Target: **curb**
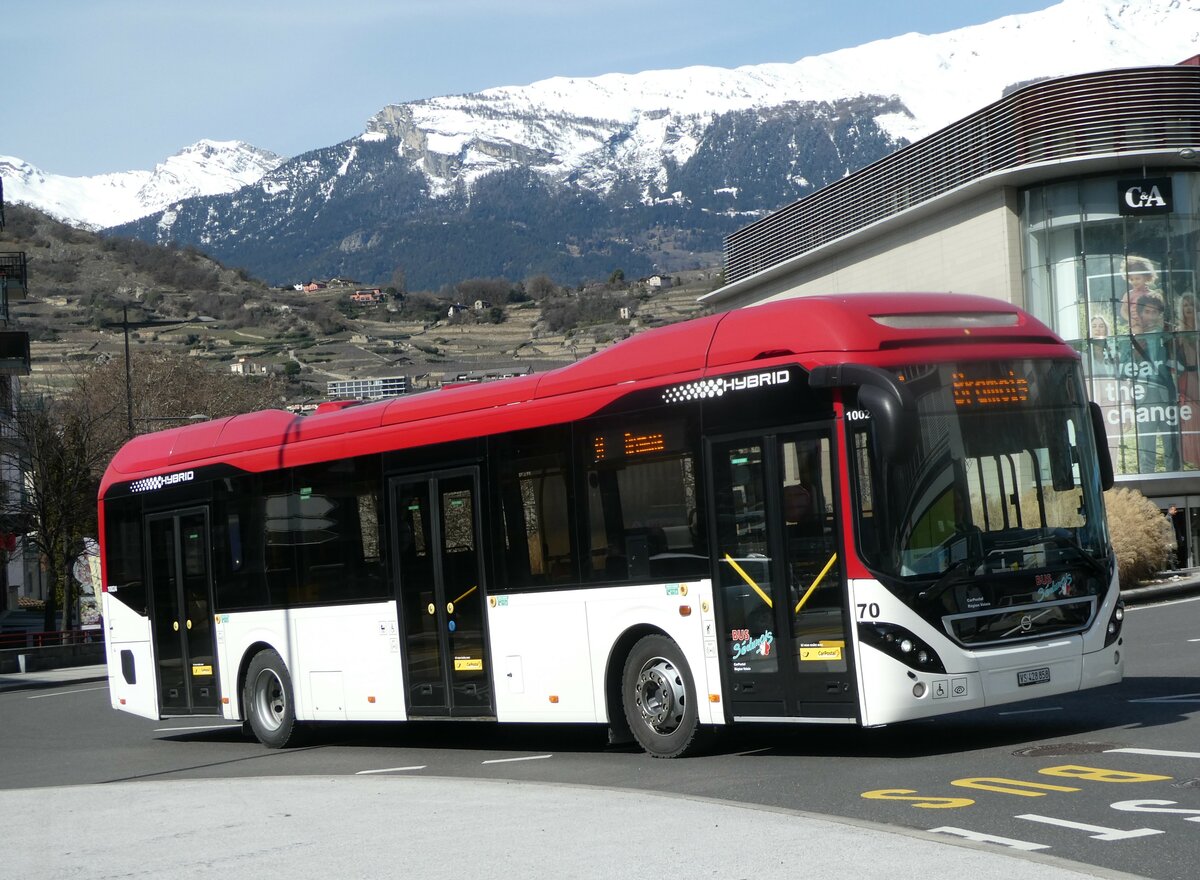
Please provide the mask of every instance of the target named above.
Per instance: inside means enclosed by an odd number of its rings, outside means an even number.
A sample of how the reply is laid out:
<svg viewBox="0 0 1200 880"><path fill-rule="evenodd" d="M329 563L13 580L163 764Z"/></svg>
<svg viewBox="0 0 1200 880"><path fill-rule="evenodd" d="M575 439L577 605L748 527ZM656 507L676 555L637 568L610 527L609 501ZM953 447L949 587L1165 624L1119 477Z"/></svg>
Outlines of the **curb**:
<svg viewBox="0 0 1200 880"><path fill-rule="evenodd" d="M1195 577L1170 581L1143 585L1121 590L1121 598L1129 605L1136 605L1193 594L1200 594L1200 578Z"/></svg>
<svg viewBox="0 0 1200 880"><path fill-rule="evenodd" d="M5 680L6 676L0 676L0 694L9 692L52 688L75 684L91 684L107 681L107 676L103 675L76 678L45 678L33 681L21 681Z"/></svg>

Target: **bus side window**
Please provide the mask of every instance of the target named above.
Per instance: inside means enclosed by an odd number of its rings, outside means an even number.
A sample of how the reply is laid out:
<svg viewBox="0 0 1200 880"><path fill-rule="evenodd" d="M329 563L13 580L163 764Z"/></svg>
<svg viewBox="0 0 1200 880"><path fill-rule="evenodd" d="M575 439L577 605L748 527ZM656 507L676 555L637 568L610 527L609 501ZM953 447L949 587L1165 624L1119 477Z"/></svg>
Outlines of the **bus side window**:
<svg viewBox="0 0 1200 880"><path fill-rule="evenodd" d="M584 431L582 449L586 463L588 565L584 579L594 581L665 581L706 575L710 564L704 532L697 525L703 520L696 482L696 439L682 419L623 419L597 422Z"/></svg>
<svg viewBox="0 0 1200 880"><path fill-rule="evenodd" d="M249 475L215 481L213 489L213 579L216 592L215 601L216 610L232 610L269 607L263 565L264 556L263 541L264 527L260 501L261 481L258 476Z"/></svg>
<svg viewBox="0 0 1200 880"><path fill-rule="evenodd" d="M140 614L146 614L147 606L143 567L143 540L141 502L136 498L123 498L106 502L106 544L108 588L121 603Z"/></svg>
<svg viewBox="0 0 1200 880"><path fill-rule="evenodd" d="M294 547L297 578L292 604L335 603L385 598L386 589L378 554L379 540L378 518L380 474L378 460L373 457L335 461L297 469L288 502L287 522L288 542Z"/></svg>
<svg viewBox="0 0 1200 880"><path fill-rule="evenodd" d="M497 463L495 508L498 512L499 534L495 536L498 586L507 589L571 584L578 581L575 546L575 507L568 453L569 432L557 427L519 433L494 440L490 458Z"/></svg>

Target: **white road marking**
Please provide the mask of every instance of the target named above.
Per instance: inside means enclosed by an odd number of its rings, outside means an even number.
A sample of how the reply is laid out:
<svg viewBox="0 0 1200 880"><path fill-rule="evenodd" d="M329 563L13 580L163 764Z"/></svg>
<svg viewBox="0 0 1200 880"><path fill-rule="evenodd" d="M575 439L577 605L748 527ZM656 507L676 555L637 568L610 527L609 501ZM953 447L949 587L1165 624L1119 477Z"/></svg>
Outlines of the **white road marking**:
<svg viewBox="0 0 1200 880"><path fill-rule="evenodd" d="M1032 713L1056 711L1060 711L1064 708L1059 706L1052 707L1048 707L1000 712L998 714L1003 716L1010 715L1028 714Z"/></svg>
<svg viewBox="0 0 1200 880"><path fill-rule="evenodd" d="M1117 841L1166 833L1160 830L1149 828L1142 828L1126 830L1075 822L1067 820L1033 814L1022 814L1014 818L1021 819L1087 832L1096 832L1088 835L1093 839L1104 841Z"/></svg>
<svg viewBox="0 0 1200 880"><path fill-rule="evenodd" d="M1188 598L1169 599L1159 602L1154 602L1129 606L1126 607L1126 613L1143 611L1149 609L1160 608L1167 605L1187 603L1200 601L1200 597L1192 597Z"/></svg>
<svg viewBox="0 0 1200 880"><path fill-rule="evenodd" d="M83 689L30 696L26 699L37 699L75 694L108 689L107 685L99 687Z"/></svg>
<svg viewBox="0 0 1200 880"><path fill-rule="evenodd" d="M217 730L239 728L243 725L239 724L219 724L194 726L172 727L156 728L153 732L169 732L184 731L207 730Z"/></svg>
<svg viewBox="0 0 1200 880"><path fill-rule="evenodd" d="M1173 695L1159 697L1131 699L1129 702L1134 703L1200 703L1200 693L1191 693L1187 694Z"/></svg>
<svg viewBox="0 0 1200 880"><path fill-rule="evenodd" d="M553 754L546 754L544 755L531 756L503 759L494 759L481 762L483 765L503 763L537 760L551 758Z"/></svg>
<svg viewBox="0 0 1200 880"><path fill-rule="evenodd" d="M421 770L426 769L427 765L415 765L413 766L399 767L370 770L359 771L354 775L368 775Z"/></svg>
<svg viewBox="0 0 1200 880"><path fill-rule="evenodd" d="M1136 748L1119 748L1115 749L1106 750L1106 753L1116 753L1137 754L1150 756L1173 757L1200 759L1200 752L1194 752L1150 749Z"/></svg>
<svg viewBox="0 0 1200 880"><path fill-rule="evenodd" d="M953 835L977 842L994 843L1007 847L1027 851L1050 849L1048 845L971 831L966 829L950 826L944 826L930 829L930 833L939 833Z"/></svg>

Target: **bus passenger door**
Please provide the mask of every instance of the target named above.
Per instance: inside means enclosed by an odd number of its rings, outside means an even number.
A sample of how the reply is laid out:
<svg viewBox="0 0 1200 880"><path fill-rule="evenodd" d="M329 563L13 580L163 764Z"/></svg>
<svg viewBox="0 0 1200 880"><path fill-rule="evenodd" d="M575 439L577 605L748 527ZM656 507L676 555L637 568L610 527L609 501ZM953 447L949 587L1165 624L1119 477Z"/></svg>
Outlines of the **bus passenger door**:
<svg viewBox="0 0 1200 880"><path fill-rule="evenodd" d="M710 456L716 525L718 620L723 624L723 659L726 687L735 717L854 719L857 703L848 645L848 615L837 531L835 464L829 432L809 430L780 435L754 435L712 442Z"/></svg>
<svg viewBox="0 0 1200 880"><path fill-rule="evenodd" d="M494 717L484 630L484 594L479 547L478 472L471 469L392 480L392 502L396 527L399 615L404 636L408 715L430 717Z"/></svg>
<svg viewBox="0 0 1200 880"><path fill-rule="evenodd" d="M149 598L159 695L159 710L162 715L216 714L220 705L213 628L212 589L209 565L209 534L207 509L200 508L146 516L146 531L149 560Z"/></svg>

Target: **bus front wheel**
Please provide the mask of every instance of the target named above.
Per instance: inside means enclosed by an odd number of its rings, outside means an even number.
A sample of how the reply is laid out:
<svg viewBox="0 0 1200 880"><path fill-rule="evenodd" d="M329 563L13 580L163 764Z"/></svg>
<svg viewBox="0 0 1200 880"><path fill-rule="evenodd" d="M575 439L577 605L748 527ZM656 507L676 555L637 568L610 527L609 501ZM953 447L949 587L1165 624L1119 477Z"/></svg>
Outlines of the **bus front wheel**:
<svg viewBox="0 0 1200 880"><path fill-rule="evenodd" d="M251 730L259 741L269 748L283 748L288 744L296 730L295 707L290 675L280 656L273 650L267 649L255 655L249 666L243 693L243 704Z"/></svg>
<svg viewBox="0 0 1200 880"><path fill-rule="evenodd" d="M659 635L648 635L639 640L633 647L625 661L622 679L622 703L631 731L641 746L652 756L663 758L680 757L697 750L700 730L694 686L690 670L678 646L669 638Z"/></svg>

